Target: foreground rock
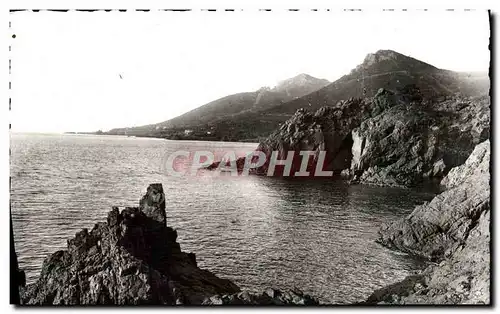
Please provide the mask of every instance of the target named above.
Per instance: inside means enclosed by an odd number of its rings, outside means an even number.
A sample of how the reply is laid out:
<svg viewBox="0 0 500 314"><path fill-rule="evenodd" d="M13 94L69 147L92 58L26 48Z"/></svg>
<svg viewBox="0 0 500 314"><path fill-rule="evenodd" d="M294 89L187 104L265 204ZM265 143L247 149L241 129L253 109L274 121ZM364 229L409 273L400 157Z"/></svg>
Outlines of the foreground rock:
<svg viewBox="0 0 500 314"><path fill-rule="evenodd" d="M140 207L127 207L120 212L115 206L109 214L106 222L97 223L91 231L84 229L76 234L75 238L68 240L67 250L55 252L44 261L39 279L21 290L21 304L28 305L174 305L182 304L190 305L213 304L281 304L319 304L316 300L298 291L286 292L270 289L260 296L241 291L239 287L231 281L219 278L209 271L198 268L195 254L182 252L177 241L177 232L166 225L165 197L162 184L152 184L148 187L146 195L140 200Z"/></svg>
<svg viewBox="0 0 500 314"><path fill-rule="evenodd" d="M253 294L246 291L229 295L216 295L204 300L203 305L318 305L319 303L316 299L296 289L292 291L282 291L270 288L261 294Z"/></svg>
<svg viewBox="0 0 500 314"><path fill-rule="evenodd" d="M490 141L487 140L476 147L464 165L451 170L442 182L446 190L437 196L429 203L419 206L407 217L381 228L379 242L387 246L428 258L435 262L419 274L411 276L400 282L376 291L368 299L366 303L416 304L456 304L460 303L481 304L490 304L490 175L489 171L490 159Z"/></svg>
<svg viewBox="0 0 500 314"><path fill-rule="evenodd" d="M236 293L241 289L229 280L219 278L210 272L197 267L195 255L182 252L177 241L177 232L166 226L163 214L165 212L163 191L160 185L151 185L148 189L148 193L141 201L141 205L151 216L146 215L140 208L126 208L120 212L116 207L108 215L107 222L97 223L91 231L84 229L68 242L67 250L55 252L44 261L39 279L34 284L28 285L22 295L22 304L192 304L201 304L204 299L215 294Z"/></svg>
<svg viewBox="0 0 500 314"><path fill-rule="evenodd" d="M9 215L10 221L10 304L20 304L20 289L25 286L26 282L26 277L24 271L20 270L19 267L17 255L15 249L15 244L13 230L12 221L12 217L13 216Z"/></svg>

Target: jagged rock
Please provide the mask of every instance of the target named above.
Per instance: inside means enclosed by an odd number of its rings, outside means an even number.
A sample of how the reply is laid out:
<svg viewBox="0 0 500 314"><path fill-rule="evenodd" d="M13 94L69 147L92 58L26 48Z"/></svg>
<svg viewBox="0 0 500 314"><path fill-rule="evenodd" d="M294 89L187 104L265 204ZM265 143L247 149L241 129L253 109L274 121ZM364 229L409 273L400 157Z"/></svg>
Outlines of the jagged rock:
<svg viewBox="0 0 500 314"><path fill-rule="evenodd" d="M462 164L472 151L475 145L489 137L489 104L482 99L474 99L465 104L461 111L456 112L455 107L447 107L442 104L429 108L399 104L388 109L381 114L370 118L362 122L359 128L353 129L353 157L351 167L352 173L359 174L359 182L380 185L413 186L427 179L441 179L451 168ZM455 105L461 104L460 100L454 100Z"/></svg>
<svg viewBox="0 0 500 314"><path fill-rule="evenodd" d="M489 171L490 157L490 143L488 139L477 146L464 165L453 169L443 180L443 184L448 189L438 195L429 203L419 206L407 217L381 228L379 242L393 248L423 256L440 264L432 264L419 274L418 285L408 284L410 277L404 281L376 291L368 298L367 303L416 304L456 304L460 303L477 304L490 304L490 175Z"/></svg>
<svg viewBox="0 0 500 314"><path fill-rule="evenodd" d="M156 210L165 210L162 185L151 185L141 203L147 210L143 211L139 208L125 208L120 212L115 206L108 215L107 222L97 223L91 231L84 229L76 234L74 238L69 240L67 250L55 252L44 261L40 275L36 282L27 286L22 293L21 304L69 304L73 305L106 304L200 304L207 297L217 294L240 292L240 288L230 281L219 278L210 272L197 267L194 255L183 253L177 241L177 232L166 225Z"/></svg>
<svg viewBox="0 0 500 314"><path fill-rule="evenodd" d="M392 284L377 290L368 297L365 303L391 303L398 302L402 296L407 296L416 289L413 288L421 289L423 283L425 283L423 275L410 275L403 280L399 282Z"/></svg>
<svg viewBox="0 0 500 314"><path fill-rule="evenodd" d="M276 131L258 146L257 150L266 153L266 163L253 172L257 174L267 174L272 151L278 151L278 159L286 159L288 152L293 151L294 155L290 176L294 175L300 169L302 158L299 154L300 151L312 151L316 153L310 159L306 170L313 176L319 160L319 151L326 151L325 160L320 170L333 171L339 174L341 170L349 168L350 162L350 148L352 143L351 132L362 120L370 116L370 104L362 99L353 99L339 103L334 107L323 107L312 113L302 110L298 110L293 117L286 121L283 128ZM279 176L283 175L283 166L277 166L274 175Z"/></svg>
<svg viewBox="0 0 500 314"><path fill-rule="evenodd" d="M204 299L203 305L318 305L319 303L316 299L298 290L283 292L279 290L271 288L268 288L261 294L250 293L246 291L229 295L217 295Z"/></svg>
<svg viewBox="0 0 500 314"><path fill-rule="evenodd" d="M321 170L330 171L347 179L354 183L361 183L405 187L418 185L426 180L440 180L452 168L463 164L476 145L489 137L490 110L488 97L464 98L459 96L446 98L441 102L422 97L417 86L410 86L396 93L381 87L373 98L361 99L350 98L346 101L340 101L334 107L325 106L313 113L301 108L277 130L259 144L257 151L265 152L266 162L260 167L250 172L255 174L268 175L272 153L277 151L279 160L287 159L288 153L293 152L293 161L289 176L294 176L300 169L302 162L300 151L314 151L306 170L310 176L315 176L320 152L325 152L325 158ZM284 166L276 166L273 176L283 176ZM237 163L240 174L244 165L244 158L240 158ZM220 164L216 162L207 169L214 169ZM258 160L254 156L253 163Z"/></svg>
<svg viewBox="0 0 500 314"><path fill-rule="evenodd" d="M156 220L162 224L166 226L167 220L165 208L165 196L163 190L162 184L156 183L157 184L152 184L147 188L147 192L140 201L140 209L148 216Z"/></svg>
<svg viewBox="0 0 500 314"><path fill-rule="evenodd" d="M484 174L489 175L490 169L489 165L490 157L490 141L488 140L482 143L475 148L473 152L463 165L452 169L445 178L441 181L441 185L443 185L446 189L450 189L459 185L468 180L472 177L480 177Z"/></svg>
<svg viewBox="0 0 500 314"><path fill-rule="evenodd" d="M477 147L468 159L465 165L455 169L443 180L450 188L435 197L431 202L416 207L410 215L391 224L381 226L379 243L432 259L440 260L463 243L483 212L489 210L490 203L489 171L490 157L490 143L488 139ZM463 179L462 174L469 175Z"/></svg>
<svg viewBox="0 0 500 314"><path fill-rule="evenodd" d="M373 105L371 111L371 116L376 116L395 105L397 102L397 100L393 92L390 91L383 88L380 88L373 99Z"/></svg>
<svg viewBox="0 0 500 314"><path fill-rule="evenodd" d="M456 250L453 254L438 265L430 265L418 275L419 281L413 285L408 284L409 278L374 292L365 303L372 304L376 303L381 304L490 304L490 252L489 248L490 242L489 230L490 226L490 212L486 210L478 220L477 224L471 231L465 243Z"/></svg>

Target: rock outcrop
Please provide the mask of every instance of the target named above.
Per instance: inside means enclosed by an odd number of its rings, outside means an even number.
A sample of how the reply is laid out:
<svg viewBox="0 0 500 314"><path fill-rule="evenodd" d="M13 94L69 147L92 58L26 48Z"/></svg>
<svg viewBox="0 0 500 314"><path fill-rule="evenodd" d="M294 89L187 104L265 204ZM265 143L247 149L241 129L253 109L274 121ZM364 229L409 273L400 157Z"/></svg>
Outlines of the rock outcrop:
<svg viewBox="0 0 500 314"><path fill-rule="evenodd" d="M303 109L296 112L294 116L281 125L279 129L272 134L258 146L257 150L265 153L267 161L253 172L257 174L268 174L272 153L276 150L278 160L286 160L289 152L293 152L293 161L290 172L291 177L301 168L302 158L298 152L303 151L315 152L308 162L307 170L313 177L318 163L321 163L321 170L338 172L349 167L352 141L351 133L352 129L359 125L362 121L370 116L371 112L370 104L363 99L350 99L339 103L334 107L323 107L314 113L309 112ZM277 166L273 176L279 176L283 175L284 166ZM319 160L321 150L325 152L324 161Z"/></svg>
<svg viewBox="0 0 500 314"><path fill-rule="evenodd" d="M410 86L396 93L381 88L373 98L344 100L332 107L324 106L313 114L304 109L299 110L258 146L257 151L265 153L266 159L264 164L251 172L257 174L279 176L294 176L300 169L304 158L300 151L311 151L313 156L309 158L307 171L311 177L316 176L316 169L333 172L333 175L341 175L355 183L408 187L417 185L426 180L439 180L445 176L451 168L463 164L476 145L489 138L490 124L489 98L485 97L471 98L452 97L435 100L425 99L416 86ZM269 172L273 152L277 152L277 160L284 160L293 156L293 162L289 173L284 173L285 166L276 166L274 172ZM245 162L240 158L237 162L240 173ZM207 168L215 169L219 164L215 163ZM255 163L259 160L255 156L251 162ZM324 160L320 157L323 152Z"/></svg>
<svg viewBox="0 0 500 314"><path fill-rule="evenodd" d="M25 286L26 282L26 276L24 271L20 270L19 267L17 256L15 249L14 237L13 230L12 221L12 217L13 216L9 215L10 221L10 304L20 304L20 289Z"/></svg>
<svg viewBox="0 0 500 314"><path fill-rule="evenodd" d="M411 276L400 282L376 291L368 299L366 303L416 304L456 304L461 303L490 304L490 150L490 141L486 140L477 146L464 165L451 170L442 182L446 190L437 196L430 202L417 207L409 216L381 228L379 242L386 246L428 258L435 262L419 274Z"/></svg>
<svg viewBox="0 0 500 314"><path fill-rule="evenodd" d="M293 161L289 176L293 176L299 171L302 161L301 151L309 151L314 153L307 165L307 170L313 177L318 163L321 162L321 170L332 171L338 174L344 169L349 168L351 158L352 130L361 124L361 122L395 104L393 92L381 89L372 103L370 100L353 98L340 102L334 107L325 106L313 113L301 108L288 120L283 123L280 127L267 138L259 144L257 151L263 152L266 157L265 163L257 169L253 169L252 173L266 175L269 169L272 153L277 152L277 160L285 160L290 152L293 152ZM278 165L272 176L282 176L284 167ZM320 160L319 156L321 151L325 152L324 160ZM215 169L219 163L215 163L207 169ZM244 165L240 158L238 165ZM252 161L257 163L257 157Z"/></svg>
<svg viewBox="0 0 500 314"><path fill-rule="evenodd" d="M91 231L84 229L76 234L73 239L68 240L67 250L58 251L47 257L43 264L39 279L34 283L21 289L21 305L214 305L218 304L299 305L319 304L317 300L299 291L284 292L277 290L269 289L261 295L244 292L235 284L229 280L219 278L209 271L198 268L195 254L182 252L177 241L177 232L166 225L165 198L162 184L152 184L148 187L146 195L140 200L140 207L128 207L120 211L116 206L108 214L107 221L97 223Z"/></svg>
<svg viewBox="0 0 500 314"><path fill-rule="evenodd" d="M262 294L253 294L246 291L229 295L215 295L207 299L203 303L203 305L318 305L319 303L317 300L297 289L290 291L282 291L270 288L265 290Z"/></svg>
<svg viewBox="0 0 500 314"><path fill-rule="evenodd" d="M160 183L149 186L146 196L140 201L141 207L129 207L120 211L115 207L108 215L107 222L98 222L90 232L85 228L68 241L67 250L55 252L44 261L39 279L35 283L28 285L22 294L21 304L45 304L64 305L87 304L201 304L205 298L218 294L227 294L240 292L240 288L228 280L219 278L210 272L197 267L195 254L182 252L177 241L177 232L165 224L165 208L163 191Z"/></svg>
<svg viewBox="0 0 500 314"><path fill-rule="evenodd" d="M354 177L354 181L380 185L413 186L427 179L440 179L452 168L464 163L476 145L489 138L490 112L487 97L470 99L452 99L435 104L422 102L401 104L392 107L381 114L363 121L359 127L353 130L353 158L350 169Z"/></svg>
<svg viewBox="0 0 500 314"><path fill-rule="evenodd" d="M165 206L165 196L163 190L162 184L152 184L148 187L147 192L139 202L141 211L147 216L155 220L161 224L159 225L166 226L167 224L167 220Z"/></svg>

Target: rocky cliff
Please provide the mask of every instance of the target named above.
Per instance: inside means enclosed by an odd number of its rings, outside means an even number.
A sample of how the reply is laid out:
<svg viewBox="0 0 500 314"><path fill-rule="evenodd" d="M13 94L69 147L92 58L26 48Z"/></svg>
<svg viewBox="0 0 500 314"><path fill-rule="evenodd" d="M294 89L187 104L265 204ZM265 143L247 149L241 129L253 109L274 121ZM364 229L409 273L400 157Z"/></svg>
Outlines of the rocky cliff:
<svg viewBox="0 0 500 314"><path fill-rule="evenodd" d="M116 206L108 215L106 222L97 223L91 231L84 229L70 239L66 250L58 251L46 258L43 264L39 279L21 290L21 305L130 305L221 304L318 304L315 299L299 293L293 294L272 290L273 294L256 295L241 291L239 287L229 280L219 278L209 271L198 268L194 254L182 252L177 241L177 232L166 225L165 198L161 184L153 184L148 187L147 193L140 201L140 207L129 207L120 211Z"/></svg>
<svg viewBox="0 0 500 314"><path fill-rule="evenodd" d="M277 151L279 160L286 159L289 153L294 155L290 176L294 176L301 166L302 158L299 151L310 151L314 152L308 163L309 176L315 176L315 170L319 162L322 170L344 175L355 183L362 183L405 187L418 185L426 180L440 180L451 168L463 164L476 145L489 138L490 118L489 97L463 97L459 96L437 99L427 99L420 94L418 88L408 88L394 92L381 88L373 98L344 100L331 107L325 106L313 113L303 109L299 110L258 146L257 150L266 153L266 163L252 172L264 175L268 173L272 152ZM277 166L273 176L283 176L284 166ZM319 158L320 151L325 153L324 161ZM238 166L245 164L240 159ZM208 168L215 168L216 164Z"/></svg>
<svg viewBox="0 0 500 314"><path fill-rule="evenodd" d="M409 277L402 281L376 291L368 299L366 303L414 304L490 304L490 141L486 140L477 146L464 164L451 170L441 182L445 190L430 202L417 207L410 215L391 224L382 226L380 233L379 242L386 246L430 259L434 263L418 274Z"/></svg>
<svg viewBox="0 0 500 314"><path fill-rule="evenodd" d="M467 158L477 144L489 138L490 117L489 102L486 97L478 98L468 98L454 97L447 100L436 102L413 102L403 101L379 114L366 119L356 128L352 132L353 143L352 148L353 157L350 168L351 173L356 181L366 183L382 185L413 186L427 179L440 179L452 168L464 163Z"/></svg>

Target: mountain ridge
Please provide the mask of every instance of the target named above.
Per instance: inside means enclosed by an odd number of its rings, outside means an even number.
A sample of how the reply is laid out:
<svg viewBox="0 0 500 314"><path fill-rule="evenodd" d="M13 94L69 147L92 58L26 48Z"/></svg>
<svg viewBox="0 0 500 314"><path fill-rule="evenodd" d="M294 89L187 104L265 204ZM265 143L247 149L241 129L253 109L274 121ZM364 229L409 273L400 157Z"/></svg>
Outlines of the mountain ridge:
<svg viewBox="0 0 500 314"><path fill-rule="evenodd" d="M241 141L255 141L266 136L301 108L316 110L324 106L333 106L339 101L354 98L373 97L381 87L396 92L414 85L425 99L434 99L461 94L465 96L487 95L489 84L489 77L485 74L455 72L438 68L430 64L394 51L385 49L368 54L361 63L336 81L326 84L326 80L317 79L303 73L291 78L281 81L273 88L265 87L253 92L236 94L223 97L170 120L147 126L124 129L113 129L107 134L124 134L123 130L128 130L130 135L158 137L173 139L220 140ZM312 81L314 86L325 85L299 97L289 91L288 85L299 86L304 82ZM223 104L224 113L220 114L219 102ZM185 129L192 129L193 133L185 134ZM298 88L297 94L308 92ZM216 106L218 110L212 110Z"/></svg>
<svg viewBox="0 0 500 314"><path fill-rule="evenodd" d="M262 87L255 91L237 93L225 96L214 100L171 119L159 123L142 126L128 128L118 128L110 130L106 133L116 133L123 132L127 129L130 135L134 135L134 129L149 129L152 131L156 129L183 127L188 128L194 124L204 123L208 123L221 117L228 116L246 111L259 110L269 105L288 101L296 97L300 97L318 89L330 83L328 80L316 78L307 74L302 73L298 75L281 81L275 87Z"/></svg>

